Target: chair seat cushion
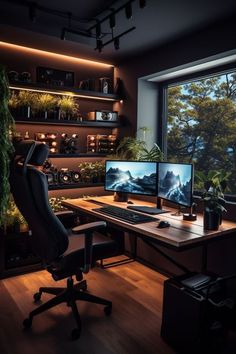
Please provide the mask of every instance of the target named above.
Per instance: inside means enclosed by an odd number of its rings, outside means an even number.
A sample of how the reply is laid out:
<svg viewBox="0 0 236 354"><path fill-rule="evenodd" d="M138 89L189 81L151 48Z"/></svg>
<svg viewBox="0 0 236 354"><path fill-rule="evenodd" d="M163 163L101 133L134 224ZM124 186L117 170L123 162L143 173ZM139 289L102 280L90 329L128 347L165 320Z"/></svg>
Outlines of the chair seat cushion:
<svg viewBox="0 0 236 354"><path fill-rule="evenodd" d="M85 237L82 233L82 235L69 234L69 244L68 248L64 254L50 267L48 269L49 272L52 273L54 279L57 280L65 278L71 275L77 274L84 265L84 241ZM116 242L110 238L103 235L95 232L93 235L93 245L92 256L93 264L98 260L110 257L117 255L118 251L118 247Z"/></svg>

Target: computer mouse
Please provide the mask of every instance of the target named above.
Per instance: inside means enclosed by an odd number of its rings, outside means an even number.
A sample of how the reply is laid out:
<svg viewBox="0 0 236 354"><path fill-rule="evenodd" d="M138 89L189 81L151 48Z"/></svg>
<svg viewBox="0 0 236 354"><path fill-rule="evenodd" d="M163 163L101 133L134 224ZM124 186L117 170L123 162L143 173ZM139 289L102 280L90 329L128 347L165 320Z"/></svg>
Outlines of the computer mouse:
<svg viewBox="0 0 236 354"><path fill-rule="evenodd" d="M159 228L163 228L170 227L170 223L167 221L160 221L157 227Z"/></svg>
<svg viewBox="0 0 236 354"><path fill-rule="evenodd" d="M129 200L128 202L127 200L127 204L135 204L133 202Z"/></svg>

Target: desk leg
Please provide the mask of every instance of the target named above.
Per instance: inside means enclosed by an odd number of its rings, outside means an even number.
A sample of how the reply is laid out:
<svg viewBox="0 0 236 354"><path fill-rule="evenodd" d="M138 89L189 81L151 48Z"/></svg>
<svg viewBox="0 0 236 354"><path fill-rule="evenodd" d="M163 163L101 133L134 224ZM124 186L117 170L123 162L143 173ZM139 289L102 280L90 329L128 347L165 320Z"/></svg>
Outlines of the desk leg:
<svg viewBox="0 0 236 354"><path fill-rule="evenodd" d="M100 264L101 268L107 268L124 264L132 262L136 260L137 254L137 236L134 234L128 234L131 235L134 239L134 243L132 244L131 255L130 257L125 255L125 257L127 258L116 261L104 264L104 260L102 259L100 260ZM125 237L125 234L122 236Z"/></svg>

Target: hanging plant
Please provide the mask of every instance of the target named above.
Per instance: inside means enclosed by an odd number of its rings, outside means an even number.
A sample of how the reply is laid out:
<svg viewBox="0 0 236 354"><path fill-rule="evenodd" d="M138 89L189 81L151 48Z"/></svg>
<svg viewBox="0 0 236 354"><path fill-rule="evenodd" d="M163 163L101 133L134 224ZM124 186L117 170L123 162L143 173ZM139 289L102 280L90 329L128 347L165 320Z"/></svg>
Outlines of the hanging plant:
<svg viewBox="0 0 236 354"><path fill-rule="evenodd" d="M0 226L4 223L9 200L10 193L9 176L9 166L11 154L13 153L13 147L11 137L13 131L14 121L10 113L8 107L9 97L9 87L7 78L4 67L0 66Z"/></svg>

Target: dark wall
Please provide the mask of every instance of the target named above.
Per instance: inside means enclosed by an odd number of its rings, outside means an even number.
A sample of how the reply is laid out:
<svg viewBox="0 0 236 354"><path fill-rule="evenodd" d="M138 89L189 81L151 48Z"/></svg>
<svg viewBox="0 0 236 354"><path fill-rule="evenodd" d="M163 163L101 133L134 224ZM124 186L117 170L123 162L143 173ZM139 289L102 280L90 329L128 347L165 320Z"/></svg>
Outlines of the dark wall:
<svg viewBox="0 0 236 354"><path fill-rule="evenodd" d="M149 51L122 61L119 65L115 74L123 80L125 84L126 97L120 113L129 118L132 125L126 133L135 133L136 129L137 107L137 79L141 77L186 64L218 54L231 50L236 49L235 39L236 33L236 27L235 16L225 21L216 24L199 32L189 34L174 42L162 46L154 50Z"/></svg>

